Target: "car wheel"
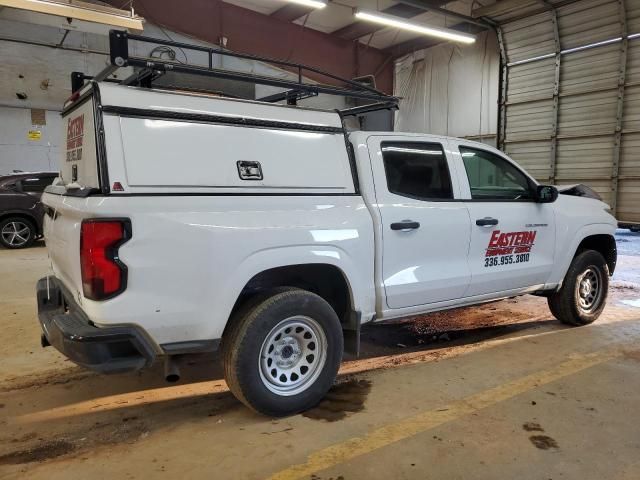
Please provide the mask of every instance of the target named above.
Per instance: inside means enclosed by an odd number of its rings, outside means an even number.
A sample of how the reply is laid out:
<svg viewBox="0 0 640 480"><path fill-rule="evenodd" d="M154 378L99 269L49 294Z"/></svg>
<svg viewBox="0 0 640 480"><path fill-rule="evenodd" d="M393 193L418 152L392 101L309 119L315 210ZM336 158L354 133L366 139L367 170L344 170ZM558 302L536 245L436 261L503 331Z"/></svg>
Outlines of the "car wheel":
<svg viewBox="0 0 640 480"><path fill-rule="evenodd" d="M295 414L315 406L325 395L335 380L343 353L343 339L341 326L335 311L324 299L313 293L298 289L279 291L250 303L235 315L223 341L225 378L232 393L242 402L259 413L276 417Z"/></svg>
<svg viewBox="0 0 640 480"><path fill-rule="evenodd" d="M0 221L0 242L5 248L16 249L28 247L34 242L36 235L36 230L34 225L32 222L21 217L10 217Z"/></svg>
<svg viewBox="0 0 640 480"><path fill-rule="evenodd" d="M604 257L599 252L592 250L585 250L575 256L564 279L562 288L547 299L551 312L557 319L566 324L577 326L589 324L595 321L600 315L605 307L609 282L609 269Z"/></svg>

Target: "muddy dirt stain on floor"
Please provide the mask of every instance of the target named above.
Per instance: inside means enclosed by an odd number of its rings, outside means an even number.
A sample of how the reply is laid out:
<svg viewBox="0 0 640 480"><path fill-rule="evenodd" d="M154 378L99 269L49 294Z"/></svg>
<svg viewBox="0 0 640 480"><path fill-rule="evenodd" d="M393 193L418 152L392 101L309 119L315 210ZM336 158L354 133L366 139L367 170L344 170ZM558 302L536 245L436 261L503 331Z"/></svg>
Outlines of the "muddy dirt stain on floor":
<svg viewBox="0 0 640 480"><path fill-rule="evenodd" d="M533 431L544 432L544 430L539 423L533 422L527 422L522 425L523 430L531 432Z"/></svg>
<svg viewBox="0 0 640 480"><path fill-rule="evenodd" d="M70 442L62 440L54 440L56 441L45 442L35 447L8 453L0 456L0 465L12 465L28 463L47 460L71 453L76 448L74 444Z"/></svg>
<svg viewBox="0 0 640 480"><path fill-rule="evenodd" d="M311 419L331 422L341 420L351 413L355 413L364 410L364 405L371 388L371 382L368 380L351 380L334 386L317 406L303 413L303 416Z"/></svg>
<svg viewBox="0 0 640 480"><path fill-rule="evenodd" d="M534 446L539 449L544 450L554 449L558 449L559 447L555 439L551 437L544 435L535 435L528 438Z"/></svg>

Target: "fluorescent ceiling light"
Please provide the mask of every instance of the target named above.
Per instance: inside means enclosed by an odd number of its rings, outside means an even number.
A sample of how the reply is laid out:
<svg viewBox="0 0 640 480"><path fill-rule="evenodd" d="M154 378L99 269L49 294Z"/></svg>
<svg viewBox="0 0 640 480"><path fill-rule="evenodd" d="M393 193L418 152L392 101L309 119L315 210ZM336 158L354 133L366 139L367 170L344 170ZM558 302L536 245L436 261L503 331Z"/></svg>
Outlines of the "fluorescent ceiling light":
<svg viewBox="0 0 640 480"><path fill-rule="evenodd" d="M376 23L387 26L401 29L429 36L432 36L448 40L470 44L475 42L475 36L449 29L429 26L413 22L407 21L398 17L378 12L363 10L357 10L355 14L356 18Z"/></svg>
<svg viewBox="0 0 640 480"><path fill-rule="evenodd" d="M324 8L328 5L326 0L288 0L289 2L313 8L320 9Z"/></svg>

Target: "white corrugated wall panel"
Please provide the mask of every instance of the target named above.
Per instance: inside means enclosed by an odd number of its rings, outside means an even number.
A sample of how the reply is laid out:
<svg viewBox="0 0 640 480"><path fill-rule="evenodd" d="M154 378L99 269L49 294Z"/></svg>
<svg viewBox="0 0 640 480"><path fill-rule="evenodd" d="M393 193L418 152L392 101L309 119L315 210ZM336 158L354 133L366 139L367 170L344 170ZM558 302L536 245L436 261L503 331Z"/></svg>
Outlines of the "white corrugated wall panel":
<svg viewBox="0 0 640 480"><path fill-rule="evenodd" d="M590 180L610 178L611 172L611 166L613 159L614 141L611 135L597 137L579 138L562 138L558 140L557 151L556 175L559 180L574 183L581 182L586 183Z"/></svg>
<svg viewBox="0 0 640 480"><path fill-rule="evenodd" d="M509 62L514 62L527 59L554 52L555 50L554 32L551 20L551 16L550 12L545 12L503 25L503 36L507 52L507 57Z"/></svg>
<svg viewBox="0 0 640 480"><path fill-rule="evenodd" d="M627 27L630 34L636 33L640 33L640 1L636 0L625 0L625 5L627 21Z"/></svg>
<svg viewBox="0 0 640 480"><path fill-rule="evenodd" d="M513 66L509 68L508 77L508 92L507 103L515 103L527 100L552 98L553 94L553 87L555 67L555 58L548 58L540 61Z"/></svg>
<svg viewBox="0 0 640 480"><path fill-rule="evenodd" d="M615 130L617 110L617 90L611 90L570 96L561 98L558 121L559 127L558 136L582 136L588 134L613 134Z"/></svg>
<svg viewBox="0 0 640 480"><path fill-rule="evenodd" d="M572 93L590 91L607 88L615 89L618 83L620 59L620 43L613 44L568 54L562 58L560 76L561 80L560 87L560 95Z"/></svg>
<svg viewBox="0 0 640 480"><path fill-rule="evenodd" d="M620 158L619 175L623 177L627 177L631 176L640 178L640 132L636 133L628 133L623 135L621 153Z"/></svg>
<svg viewBox="0 0 640 480"><path fill-rule="evenodd" d="M628 221L640 222L640 132L635 133L627 133L623 134L622 139L619 172L619 176L618 217Z"/></svg>
<svg viewBox="0 0 640 480"><path fill-rule="evenodd" d="M506 135L507 141L512 141L548 139L552 132L552 121L553 101L550 99L522 104L508 105L506 112Z"/></svg>
<svg viewBox="0 0 640 480"><path fill-rule="evenodd" d="M636 131L640 131L640 85L633 85L635 86L630 86L625 89L625 99L623 113L623 132Z"/></svg>
<svg viewBox="0 0 640 480"><path fill-rule="evenodd" d="M635 38L628 41L627 65L626 72L626 84L640 83L640 38Z"/></svg>
<svg viewBox="0 0 640 480"><path fill-rule="evenodd" d="M618 195L617 218L629 222L640 222L640 180L626 179L619 180Z"/></svg>
<svg viewBox="0 0 640 480"><path fill-rule="evenodd" d="M507 154L537 179L542 181L549 179L550 166L549 162L550 156L550 143L547 139L540 141L535 141L508 143L505 149Z"/></svg>
<svg viewBox="0 0 640 480"><path fill-rule="evenodd" d="M568 49L586 45L620 36L620 23L618 2L610 0L584 0L559 7L557 10L560 38L562 49Z"/></svg>

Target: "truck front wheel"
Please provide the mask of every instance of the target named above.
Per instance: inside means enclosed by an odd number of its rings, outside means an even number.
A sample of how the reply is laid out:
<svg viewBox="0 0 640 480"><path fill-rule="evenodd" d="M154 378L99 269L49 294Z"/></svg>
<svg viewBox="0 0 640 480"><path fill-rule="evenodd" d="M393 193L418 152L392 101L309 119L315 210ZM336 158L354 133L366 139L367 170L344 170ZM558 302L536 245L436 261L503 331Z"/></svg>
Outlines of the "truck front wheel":
<svg viewBox="0 0 640 480"><path fill-rule="evenodd" d="M605 259L599 252L592 250L585 250L575 256L564 278L562 288L548 297L548 304L553 315L563 323L575 326L590 324L598 318L604 309L608 292L609 278L609 270Z"/></svg>
<svg viewBox="0 0 640 480"><path fill-rule="evenodd" d="M257 412L271 416L283 416L298 413L314 406L323 398L335 380L343 354L343 339L341 326L335 311L324 299L310 292L298 289L277 291L270 295L250 302L235 315L223 341L225 374L226 381L232 393L242 402Z"/></svg>

